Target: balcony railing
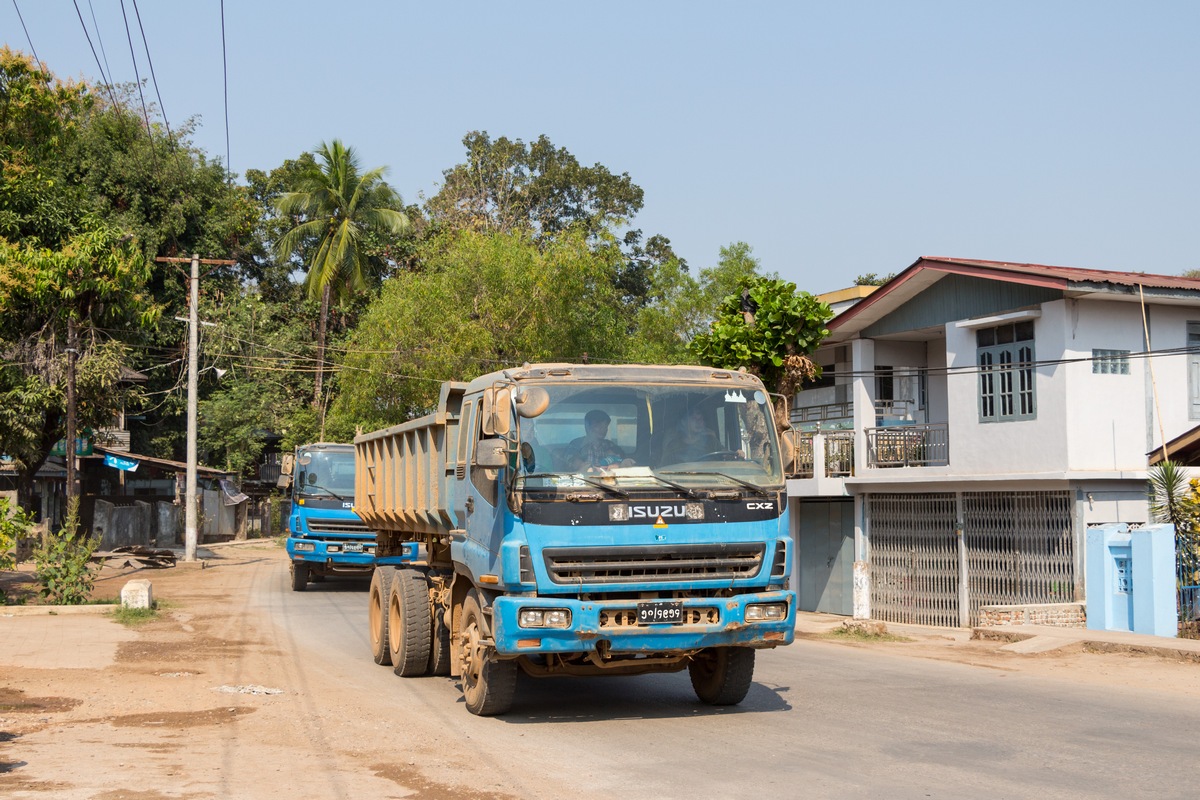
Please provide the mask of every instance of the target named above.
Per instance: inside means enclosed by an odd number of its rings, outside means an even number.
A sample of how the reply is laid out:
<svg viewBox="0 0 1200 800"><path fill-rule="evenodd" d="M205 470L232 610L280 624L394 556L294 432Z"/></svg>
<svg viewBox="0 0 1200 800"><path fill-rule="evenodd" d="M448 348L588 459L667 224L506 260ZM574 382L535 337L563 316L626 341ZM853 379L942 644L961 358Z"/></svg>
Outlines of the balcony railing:
<svg viewBox="0 0 1200 800"><path fill-rule="evenodd" d="M796 431L792 439L795 449L795 457L792 473L795 478L813 478L816 473L814 437L820 435L823 439L824 474L829 477L844 477L853 474L854 454L854 435L852 431L827 432L820 434L809 431ZM789 440L785 439L785 447Z"/></svg>
<svg viewBox="0 0 1200 800"><path fill-rule="evenodd" d="M949 460L948 424L900 425L866 429L868 453L868 466L874 468L947 466Z"/></svg>

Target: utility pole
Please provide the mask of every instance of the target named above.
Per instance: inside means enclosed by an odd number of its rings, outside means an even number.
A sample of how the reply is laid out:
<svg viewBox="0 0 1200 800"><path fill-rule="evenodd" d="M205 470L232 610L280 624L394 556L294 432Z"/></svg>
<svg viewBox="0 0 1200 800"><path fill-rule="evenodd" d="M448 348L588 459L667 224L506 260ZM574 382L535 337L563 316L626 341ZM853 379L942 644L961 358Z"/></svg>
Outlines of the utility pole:
<svg viewBox="0 0 1200 800"><path fill-rule="evenodd" d="M189 293L189 314L187 318L189 329L187 397L187 443L186 466L185 521L185 561L195 561L198 539L197 500L197 425L198 403L198 331L200 323L198 319L199 267L201 263L216 265L235 265L234 260L201 259L198 253L192 256L190 260ZM189 259L160 257L156 261L170 263L182 263Z"/></svg>
<svg viewBox="0 0 1200 800"><path fill-rule="evenodd" d="M68 356L66 402L67 408L66 433L64 453L66 468L66 495L69 509L71 500L78 498L76 459L77 419L76 394L76 366L78 355L78 347L76 322L73 316L69 316L67 322L68 327L66 352Z"/></svg>

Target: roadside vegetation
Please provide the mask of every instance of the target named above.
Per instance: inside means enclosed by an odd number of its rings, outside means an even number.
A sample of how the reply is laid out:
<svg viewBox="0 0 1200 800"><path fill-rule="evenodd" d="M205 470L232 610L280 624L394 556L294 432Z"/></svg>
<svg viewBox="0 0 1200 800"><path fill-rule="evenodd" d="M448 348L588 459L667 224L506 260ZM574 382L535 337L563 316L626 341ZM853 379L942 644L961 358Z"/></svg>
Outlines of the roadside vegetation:
<svg viewBox="0 0 1200 800"><path fill-rule="evenodd" d="M875 621L846 621L838 628L823 634L825 638L844 641L869 642L910 642L915 640L910 638L890 633L884 623Z"/></svg>
<svg viewBox="0 0 1200 800"><path fill-rule="evenodd" d="M526 361L696 363L755 371L776 391L788 391L818 372L807 358L825 333L829 307L764 269L747 242L731 242L703 266L691 266L674 251L668 236L636 227L645 194L629 174L598 163L588 166L545 135L529 142L472 130L463 137L461 162L447 165L435 195L408 203L386 182L387 167L362 163L353 146L334 138L281 163L235 175L191 142L194 122L169 125L152 105L144 118L133 86L108 88L57 78L24 53L0 48L0 457L15 469L19 506L32 508L33 477L65 434L68 350L76 352L78 429L106 427L121 409L131 418L132 452L181 461L186 438L186 327L174 320L186 314L188 281L179 265L155 260L193 254L235 262L205 270L201 280L199 317L206 322L200 343L199 460L209 466L254 476L269 434L278 434L283 451L305 441L346 441L362 429L398 424L431 408L442 380L462 380ZM44 584L59 602L71 602L87 585L87 542L74 535L43 541ZM121 379L130 369L146 377L142 384ZM396 152L396 161L421 159L421 154Z"/></svg>

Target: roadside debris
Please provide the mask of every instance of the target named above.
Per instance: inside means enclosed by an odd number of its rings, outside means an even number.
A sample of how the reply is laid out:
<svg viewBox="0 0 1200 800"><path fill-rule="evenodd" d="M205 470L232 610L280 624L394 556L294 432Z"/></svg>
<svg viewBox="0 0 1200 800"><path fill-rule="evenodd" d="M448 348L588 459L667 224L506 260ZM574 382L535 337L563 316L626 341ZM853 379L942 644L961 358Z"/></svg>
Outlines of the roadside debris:
<svg viewBox="0 0 1200 800"><path fill-rule="evenodd" d="M109 551L102 551L94 553L89 560L114 568L132 567L137 568L168 568L176 566L176 555L171 549L162 549L143 546L122 546Z"/></svg>

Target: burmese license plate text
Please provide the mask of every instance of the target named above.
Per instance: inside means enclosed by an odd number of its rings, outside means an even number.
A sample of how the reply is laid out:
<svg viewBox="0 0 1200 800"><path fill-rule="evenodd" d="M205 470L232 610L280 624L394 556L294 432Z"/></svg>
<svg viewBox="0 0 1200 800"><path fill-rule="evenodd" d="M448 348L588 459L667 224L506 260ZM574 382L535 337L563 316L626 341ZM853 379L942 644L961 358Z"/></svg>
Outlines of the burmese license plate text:
<svg viewBox="0 0 1200 800"><path fill-rule="evenodd" d="M637 607L638 623L643 624L666 623L677 624L683 622L682 609L682 604L677 602L653 602L651 603L639 603Z"/></svg>
<svg viewBox="0 0 1200 800"><path fill-rule="evenodd" d="M362 553L364 550L364 544L356 542L352 542L345 544L344 551L348 553Z"/></svg>

